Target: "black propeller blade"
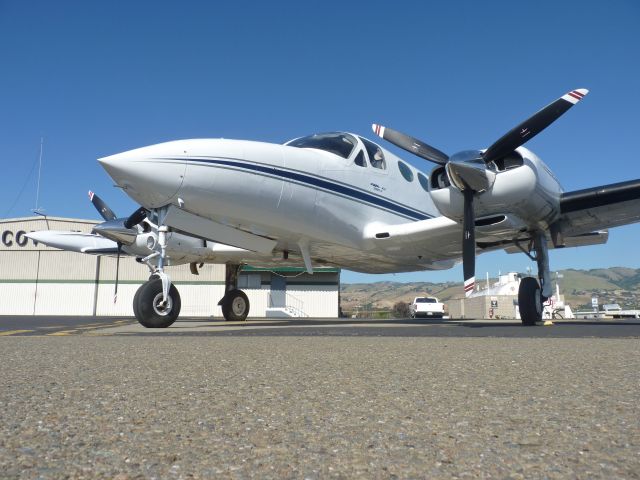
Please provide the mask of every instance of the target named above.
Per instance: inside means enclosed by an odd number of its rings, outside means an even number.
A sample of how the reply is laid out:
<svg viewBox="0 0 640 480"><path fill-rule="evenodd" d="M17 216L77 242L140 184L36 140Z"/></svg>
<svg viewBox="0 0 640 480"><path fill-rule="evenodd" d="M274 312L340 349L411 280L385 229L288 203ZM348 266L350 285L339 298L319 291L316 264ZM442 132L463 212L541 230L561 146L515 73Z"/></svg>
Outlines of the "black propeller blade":
<svg viewBox="0 0 640 480"><path fill-rule="evenodd" d="M518 147L523 145L551 124L589 93L587 89L577 89L566 94L545 107L523 122L511 130L495 142L486 150L482 156L483 160L487 163L505 156L512 152Z"/></svg>
<svg viewBox="0 0 640 480"><path fill-rule="evenodd" d="M469 296L473 291L475 287L475 251L476 247L475 240L475 215L473 207L474 191L469 188L465 188L462 192L464 196L464 208L463 231L462 245L463 253L463 265L464 287L465 296Z"/></svg>
<svg viewBox="0 0 640 480"><path fill-rule="evenodd" d="M127 218L124 222L124 227L129 229L136 225L140 223L147 217L148 211L144 207L140 207Z"/></svg>
<svg viewBox="0 0 640 480"><path fill-rule="evenodd" d="M89 198L92 203L104 220L108 221L113 220L117 218L115 214L98 195L91 191L89 191L88 194Z"/></svg>
<svg viewBox="0 0 640 480"><path fill-rule="evenodd" d="M372 128L375 134L395 145L426 160L442 165L446 164L449 158L447 154L415 138L395 130L373 123Z"/></svg>
<svg viewBox="0 0 640 480"><path fill-rule="evenodd" d="M119 241L117 244L117 250L116 269L115 282L114 299L114 303L118 302L117 301L118 286L119 280L119 268L120 258L122 249L122 245Z"/></svg>

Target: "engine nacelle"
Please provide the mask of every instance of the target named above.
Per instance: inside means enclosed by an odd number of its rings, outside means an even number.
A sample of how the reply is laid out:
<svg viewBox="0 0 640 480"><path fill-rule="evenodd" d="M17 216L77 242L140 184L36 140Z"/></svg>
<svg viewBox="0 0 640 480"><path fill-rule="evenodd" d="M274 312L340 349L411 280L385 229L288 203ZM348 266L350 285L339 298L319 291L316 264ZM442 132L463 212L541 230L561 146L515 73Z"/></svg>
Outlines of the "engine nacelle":
<svg viewBox="0 0 640 480"><path fill-rule="evenodd" d="M559 201L562 190L560 184L545 164L534 154L523 146L510 155L491 163L488 168L495 173L495 180L492 186L485 191L476 194L474 205L476 223L479 227L483 218L494 217L501 215L514 219L513 226L523 224L520 230L535 228L547 228L559 216ZM436 206L442 214L456 221L463 222L464 197L460 190L454 186L448 177L445 167L439 166L432 171L430 182L430 193Z"/></svg>

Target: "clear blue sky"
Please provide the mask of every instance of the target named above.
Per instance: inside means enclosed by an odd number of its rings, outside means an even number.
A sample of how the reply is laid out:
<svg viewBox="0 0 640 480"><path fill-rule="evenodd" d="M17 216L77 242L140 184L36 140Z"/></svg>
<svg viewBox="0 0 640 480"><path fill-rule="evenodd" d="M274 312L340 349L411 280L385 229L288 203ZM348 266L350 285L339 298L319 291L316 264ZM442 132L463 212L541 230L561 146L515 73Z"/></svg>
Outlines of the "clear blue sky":
<svg viewBox="0 0 640 480"><path fill-rule="evenodd" d="M582 87L592 91L586 99L528 144L555 171L567 191L640 177L638 134L640 105L640 3L634 0L513 2L507 1L388 2L305 1L271 2L54 1L0 0L0 156L3 165L0 217L27 216L35 206L36 175L32 172L41 135L45 140L40 206L50 215L97 219L85 193L92 188L120 215L127 215L137 207L113 185L95 158L173 138L224 137L278 142L317 131L346 130L372 137L370 123L379 122L413 134L449 153L487 146L520 121L570 89ZM609 245L552 253L552 269L623 265L640 268L640 225L612 230ZM496 253L479 257L477 273L525 269L530 263L525 256ZM460 280L460 267L447 272L370 276L343 273L343 281L408 280ZM402 153L412 164L429 170L431 166Z"/></svg>

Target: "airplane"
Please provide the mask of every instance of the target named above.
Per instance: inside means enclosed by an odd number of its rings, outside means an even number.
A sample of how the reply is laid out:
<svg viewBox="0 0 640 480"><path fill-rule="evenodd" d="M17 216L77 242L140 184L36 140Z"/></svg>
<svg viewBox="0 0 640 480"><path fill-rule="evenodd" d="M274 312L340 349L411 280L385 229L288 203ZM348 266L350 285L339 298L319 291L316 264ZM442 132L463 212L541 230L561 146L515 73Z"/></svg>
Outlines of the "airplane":
<svg viewBox="0 0 640 480"><path fill-rule="evenodd" d="M328 265L366 273L386 273L447 269L462 261L465 295L469 295L475 287L475 255L491 251L523 252L537 263L538 277L525 277L519 286L518 299L522 324L528 326L541 322L543 302L553 294L548 249L606 243L609 228L640 221L640 179L565 193L558 179L536 154L523 146L587 95L588 89L573 89L516 126L485 149L460 152L450 156L418 139L375 123L372 131L379 137L435 165L429 173L411 165L373 141L349 132L333 132L300 137L282 144L228 139L198 139L169 141L97 159L101 165L124 192L142 207L128 218L106 227L124 244L132 244L140 233L134 227L150 217L158 229L151 246L155 256L154 275L139 288L134 299L134 313L143 327L166 328L178 318L181 298L165 269L168 259L169 235L175 232L232 246L274 258L297 254L310 274L317 266ZM242 262L226 261L225 295L221 301L241 319L249 313L248 297L237 287L237 274Z"/></svg>

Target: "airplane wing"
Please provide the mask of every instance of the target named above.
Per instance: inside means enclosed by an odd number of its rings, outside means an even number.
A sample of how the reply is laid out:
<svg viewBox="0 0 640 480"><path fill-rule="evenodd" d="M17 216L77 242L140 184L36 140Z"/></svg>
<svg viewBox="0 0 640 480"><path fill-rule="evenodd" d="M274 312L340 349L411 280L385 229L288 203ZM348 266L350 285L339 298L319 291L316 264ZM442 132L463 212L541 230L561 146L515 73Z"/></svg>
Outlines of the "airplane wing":
<svg viewBox="0 0 640 480"><path fill-rule="evenodd" d="M117 253L117 244L113 241L95 234L78 232L44 230L46 231L38 231L27 233L26 236L37 242L59 249L89 254L106 255Z"/></svg>
<svg viewBox="0 0 640 480"><path fill-rule="evenodd" d="M640 222L640 179L563 193L560 202L560 217L554 226L562 233L565 248L606 243L608 236L606 229L633 223ZM431 219L397 225L369 225L366 235L384 249L396 249L401 248L408 253L416 253L420 251L439 250L434 244L450 242L457 240L461 232L460 224L445 217L438 217ZM517 253L521 251L512 238L502 241L488 242L478 241L478 247L485 250L503 249L508 253ZM553 242L549 241L549 248L554 248Z"/></svg>
<svg viewBox="0 0 640 480"><path fill-rule="evenodd" d="M557 225L564 236L575 236L590 233L599 230L640 222L640 179L564 193L560 201L560 209L561 215Z"/></svg>

